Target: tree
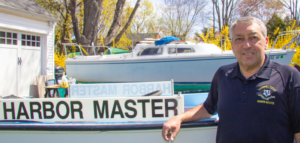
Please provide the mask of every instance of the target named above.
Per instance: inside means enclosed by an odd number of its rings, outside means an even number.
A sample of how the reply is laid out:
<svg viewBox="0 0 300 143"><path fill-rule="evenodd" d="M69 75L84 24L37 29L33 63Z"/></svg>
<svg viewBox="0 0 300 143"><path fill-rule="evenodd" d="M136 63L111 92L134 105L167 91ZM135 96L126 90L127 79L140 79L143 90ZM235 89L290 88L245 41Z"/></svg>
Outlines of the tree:
<svg viewBox="0 0 300 143"><path fill-rule="evenodd" d="M300 19L299 14L299 7L298 2L300 1L296 0L279 0L281 4L282 3L286 9L290 11L291 17L298 22L299 22Z"/></svg>
<svg viewBox="0 0 300 143"><path fill-rule="evenodd" d="M197 32L195 33L195 37L198 43L199 42L202 42L209 43L207 42L213 38L215 38L215 36L213 32L214 31L213 28L208 28L204 27L201 31L201 34ZM211 37L212 36L214 37Z"/></svg>
<svg viewBox="0 0 300 143"><path fill-rule="evenodd" d="M277 0L241 0L243 1L239 2L237 11L240 16L254 16L264 21L268 21L275 13L279 16L284 15L285 12L284 11L283 5Z"/></svg>
<svg viewBox="0 0 300 143"><path fill-rule="evenodd" d="M100 17L99 30L97 38L97 45L104 45L104 40L107 34L110 29L112 22L114 18L114 12L116 8L116 6L117 0L104 0L103 3L103 9L102 13ZM133 4L126 2L124 6L124 12L122 12L120 23L121 27L125 25L127 22L133 9L131 6ZM129 47L130 44L131 46L131 41L127 38L126 33L130 28L127 28L127 29L118 42L114 42L113 41L112 46L119 47ZM117 40L112 40L115 41Z"/></svg>
<svg viewBox="0 0 300 143"><path fill-rule="evenodd" d="M65 54L65 50L63 45L61 44L64 43L69 43L71 42L71 38L72 28L70 11L69 4L70 6L70 1L66 0L59 0L55 1L51 0L34 0L38 3L43 7L53 14L55 16L59 18L60 19L55 28L55 40L56 50L60 52L58 53ZM76 7L80 7L82 3L80 1ZM79 8L79 11L83 9L81 8Z"/></svg>
<svg viewBox="0 0 300 143"><path fill-rule="evenodd" d="M168 29L168 33L167 34L178 37L184 40L192 28L198 23L200 19L198 18L201 16L201 12L203 11L205 6L207 5L206 1L192 0L166 0L164 1L166 5L166 6L162 8L162 17L160 20L162 25Z"/></svg>
<svg viewBox="0 0 300 143"><path fill-rule="evenodd" d="M224 27L229 26L234 17L233 16L235 12L237 5L239 1L240 0L212 0L213 5L216 12L217 17L217 21L219 25L219 31L221 32ZM215 20L215 16L213 20L214 22Z"/></svg>
<svg viewBox="0 0 300 143"><path fill-rule="evenodd" d="M260 5L265 1L263 0L242 0L238 5L239 9L238 7L238 12L240 15L241 16L248 16L252 15L255 11L259 11Z"/></svg>
<svg viewBox="0 0 300 143"><path fill-rule="evenodd" d="M103 0L97 0L83 1L84 9L84 23L83 30L82 34L81 32L78 26L79 26L78 17L76 12L77 8L77 0L71 0L70 10L71 12L73 27L74 34L76 38L77 42L83 45L90 45L91 43L95 43L98 31L99 18L100 18L102 8L102 4ZM87 49L88 53L92 52L90 50L92 49Z"/></svg>
<svg viewBox="0 0 300 143"><path fill-rule="evenodd" d="M292 27L292 26L294 22L295 21L288 16L286 16L283 21L284 21L284 22L287 28L288 26Z"/></svg>
<svg viewBox="0 0 300 143"><path fill-rule="evenodd" d="M200 31L204 34L202 35L207 35L208 31L209 33L210 28L207 28L205 27ZM197 35L199 35L198 33Z"/></svg>
<svg viewBox="0 0 300 143"><path fill-rule="evenodd" d="M130 10L129 16L125 17L124 16L123 8L126 4L126 0L92 0L88 1L80 0L34 0L37 2L54 15L56 15L61 20L57 23L56 30L56 37L55 41L57 50L64 54L64 46L60 43L67 43L72 42L71 35L75 36L77 43L84 45L90 45L91 43L98 44L103 44L96 41L103 38L104 38L104 44L109 46L113 45L113 39L115 39L115 43L117 43L128 28L139 6L140 0L137 0L134 8L127 8L127 10ZM126 22L120 24L120 21L126 19ZM86 48L89 53L91 49ZM124 39L121 40L124 41Z"/></svg>
<svg viewBox="0 0 300 143"><path fill-rule="evenodd" d="M158 25L156 16L157 16L156 12L150 0L143 0L141 3L140 7L135 16L131 24L130 29L132 33L154 33L159 32L156 27L160 26Z"/></svg>
<svg viewBox="0 0 300 143"><path fill-rule="evenodd" d="M272 40L276 40L274 39L278 36L278 32L277 34L274 35L273 33L275 32L276 33L275 30L284 31L285 31L286 27L286 26L282 19L280 17L279 18L277 14L274 14L271 19L270 19L266 25L269 37L270 37L270 41Z"/></svg>
<svg viewBox="0 0 300 143"><path fill-rule="evenodd" d="M102 10L103 10L102 6L103 2L103 0L97 0L83 1L84 9L84 13L83 17L84 19L83 28L83 32L81 33L79 28L78 25L79 25L78 21L76 8L77 4L77 0L73 0L72 2L71 0L71 13L73 25L74 34L78 43L80 43L83 45L89 45L92 43L96 43L98 33L99 29L99 22ZM132 19L136 11L139 6L140 0L137 0L137 2L127 22L121 31L120 30L121 26L120 22L121 20L124 7L126 0L118 0L115 7L115 12L114 14L112 23L104 40L104 44L107 45L111 45L113 44L113 40L115 37L115 42L119 42L118 41L124 33L129 26ZM91 49L87 49L88 53L92 53Z"/></svg>
<svg viewBox="0 0 300 143"><path fill-rule="evenodd" d="M134 8L133 9L129 17L127 22L123 28L116 37L115 40L115 42L118 42L122 36L128 28L137 10L140 4L140 0L137 0L137 1ZM112 40L108 41L110 40L108 40L105 42L110 41L108 42L109 44L107 45L112 45Z"/></svg>

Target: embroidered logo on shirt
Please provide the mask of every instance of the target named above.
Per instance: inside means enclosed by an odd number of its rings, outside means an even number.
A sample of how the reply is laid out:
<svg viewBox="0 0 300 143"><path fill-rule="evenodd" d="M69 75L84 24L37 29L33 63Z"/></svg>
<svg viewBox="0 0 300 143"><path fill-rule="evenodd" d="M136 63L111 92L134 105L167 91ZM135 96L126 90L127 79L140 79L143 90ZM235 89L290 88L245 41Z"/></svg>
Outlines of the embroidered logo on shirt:
<svg viewBox="0 0 300 143"><path fill-rule="evenodd" d="M263 94L266 98L267 97L271 95L271 90L263 90Z"/></svg>
<svg viewBox="0 0 300 143"><path fill-rule="evenodd" d="M272 101L268 101L271 99L275 98L275 96L272 96L272 92L276 92L277 91L273 86L267 85L263 85L265 86L261 86L258 90L260 91L256 94L264 100L257 100L257 103L261 103L270 104L274 105L274 102Z"/></svg>

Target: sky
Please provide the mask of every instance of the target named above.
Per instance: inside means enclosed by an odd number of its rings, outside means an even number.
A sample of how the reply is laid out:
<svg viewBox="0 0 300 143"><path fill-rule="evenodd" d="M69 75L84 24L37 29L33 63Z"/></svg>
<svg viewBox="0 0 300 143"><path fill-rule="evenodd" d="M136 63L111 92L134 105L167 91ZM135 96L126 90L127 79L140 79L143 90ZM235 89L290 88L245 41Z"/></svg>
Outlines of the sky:
<svg viewBox="0 0 300 143"><path fill-rule="evenodd" d="M162 3L164 3L164 0L150 0L154 5Z"/></svg>
<svg viewBox="0 0 300 143"><path fill-rule="evenodd" d="M188 35L188 37L193 37L195 32L197 32L201 33L201 31L203 28L202 24L198 24L200 25L194 26L194 27ZM162 4L164 5L164 0L150 0L152 3L154 7L156 7ZM207 5L206 8L208 7Z"/></svg>
<svg viewBox="0 0 300 143"><path fill-rule="evenodd" d="M151 3L155 6L160 4L164 4L164 0L150 0L148 1L153 2ZM134 6L136 2L136 0L132 0L130 1L132 6Z"/></svg>
<svg viewBox="0 0 300 143"><path fill-rule="evenodd" d="M201 33L201 31L203 28L202 24L202 23L195 26L194 27L190 32L189 31L188 37L193 37L195 32L197 32ZM164 5L164 0L148 0L153 3L154 8L159 8L160 5ZM136 0L131 0L133 1L132 4L134 7ZM208 23L209 25L209 22Z"/></svg>

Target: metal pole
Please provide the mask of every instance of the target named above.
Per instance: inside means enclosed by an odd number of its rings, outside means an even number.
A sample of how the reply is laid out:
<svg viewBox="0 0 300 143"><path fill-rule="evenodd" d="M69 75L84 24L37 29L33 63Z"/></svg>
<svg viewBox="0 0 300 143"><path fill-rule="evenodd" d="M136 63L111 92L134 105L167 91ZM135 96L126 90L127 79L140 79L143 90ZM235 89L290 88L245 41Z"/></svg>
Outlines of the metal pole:
<svg viewBox="0 0 300 143"><path fill-rule="evenodd" d="M226 39L223 40L225 41L224 44L225 50L223 51L226 51Z"/></svg>
<svg viewBox="0 0 300 143"><path fill-rule="evenodd" d="M222 52L223 53L222 40L222 34L221 36L221 44L220 42L221 46Z"/></svg>
<svg viewBox="0 0 300 143"><path fill-rule="evenodd" d="M92 42L91 45L92 46L94 51L94 55L96 55L96 51L94 46L94 42Z"/></svg>
<svg viewBox="0 0 300 143"><path fill-rule="evenodd" d="M177 39L175 39L176 44L175 42L176 46L175 47L176 53L176 57L177 55Z"/></svg>

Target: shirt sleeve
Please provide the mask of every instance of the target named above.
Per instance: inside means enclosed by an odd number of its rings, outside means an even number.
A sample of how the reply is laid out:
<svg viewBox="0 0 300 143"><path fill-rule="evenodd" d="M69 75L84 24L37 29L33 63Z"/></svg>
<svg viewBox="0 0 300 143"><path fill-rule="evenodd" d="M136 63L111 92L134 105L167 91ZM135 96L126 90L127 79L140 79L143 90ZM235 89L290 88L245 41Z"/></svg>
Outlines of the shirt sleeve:
<svg viewBox="0 0 300 143"><path fill-rule="evenodd" d="M208 97L207 98L203 104L205 108L208 112L209 114L213 115L217 114L217 110L218 94L218 89L219 81L221 76L221 72L222 73L220 69L218 69L218 70L215 74L212 81L210 90L209 91Z"/></svg>
<svg viewBox="0 0 300 143"><path fill-rule="evenodd" d="M300 73L296 70L293 69L291 73L291 77L289 81L289 85L290 93L288 96L289 103L289 107L291 120L290 119L294 133L300 133Z"/></svg>

